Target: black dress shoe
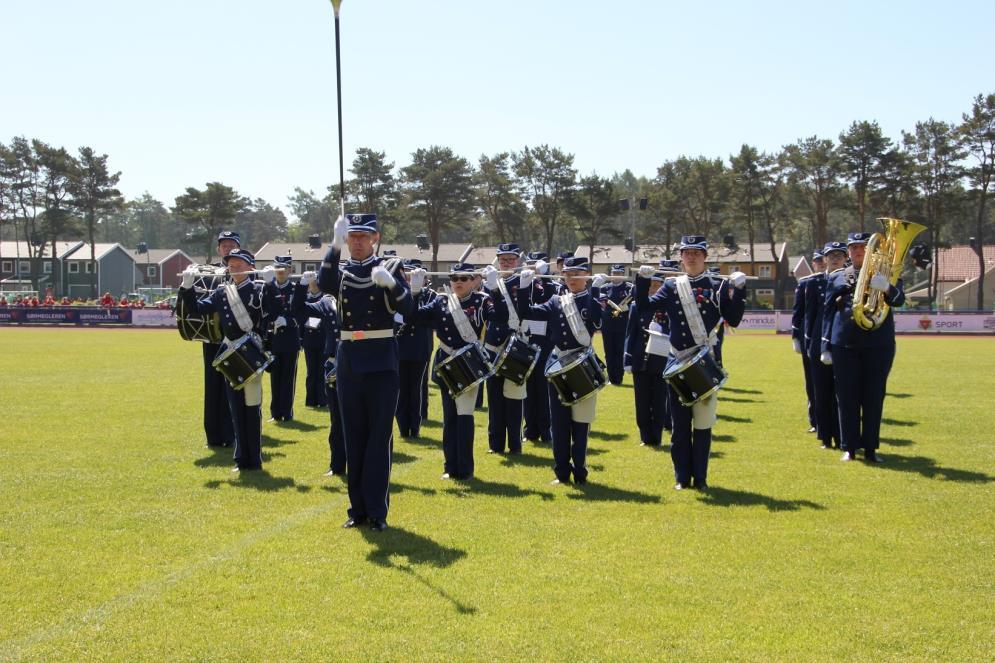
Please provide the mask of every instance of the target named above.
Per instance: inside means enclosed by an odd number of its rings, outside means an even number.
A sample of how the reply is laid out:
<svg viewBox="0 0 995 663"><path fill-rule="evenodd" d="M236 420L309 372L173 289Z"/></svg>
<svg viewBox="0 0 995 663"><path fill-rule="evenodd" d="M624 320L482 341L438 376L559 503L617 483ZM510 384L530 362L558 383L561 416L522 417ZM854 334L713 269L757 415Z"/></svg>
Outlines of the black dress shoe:
<svg viewBox="0 0 995 663"><path fill-rule="evenodd" d="M551 485L561 485L559 484L567 485L571 484L571 482L569 478L563 479L557 478L551 481Z"/></svg>
<svg viewBox="0 0 995 663"><path fill-rule="evenodd" d="M368 520L364 517L349 517L342 526L342 528L354 528L363 524Z"/></svg>
<svg viewBox="0 0 995 663"><path fill-rule="evenodd" d="M883 458L874 451L870 450L865 452L865 460L868 462L880 463L884 462Z"/></svg>
<svg viewBox="0 0 995 663"><path fill-rule="evenodd" d="M704 491L708 489L708 485L707 482L701 481L703 482L697 482L693 484L693 487L698 490Z"/></svg>
<svg viewBox="0 0 995 663"><path fill-rule="evenodd" d="M384 531L388 526L385 520L376 518L370 520L370 529L377 532Z"/></svg>
<svg viewBox="0 0 995 663"><path fill-rule="evenodd" d="M586 477L583 478L575 477L574 482L577 485L584 485L588 482Z"/></svg>

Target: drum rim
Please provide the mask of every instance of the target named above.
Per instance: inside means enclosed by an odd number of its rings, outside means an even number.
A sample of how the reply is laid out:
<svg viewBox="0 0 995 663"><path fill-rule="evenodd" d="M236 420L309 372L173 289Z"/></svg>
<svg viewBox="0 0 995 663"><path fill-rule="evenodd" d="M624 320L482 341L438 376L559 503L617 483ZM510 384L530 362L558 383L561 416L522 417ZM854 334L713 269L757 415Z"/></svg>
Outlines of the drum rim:
<svg viewBox="0 0 995 663"><path fill-rule="evenodd" d="M438 367L440 367L448 364L458 356L471 351L471 348L476 347L478 348L478 354L484 359L486 364L490 366L490 363L480 347L479 342L473 342L463 346L449 354L445 359L438 363Z"/></svg>
<svg viewBox="0 0 995 663"><path fill-rule="evenodd" d="M492 375L500 375L501 368L504 366L505 361L510 354L511 347L514 345L513 341L517 339L534 351L534 355L530 363L525 372L522 382L518 382L509 376L501 376L521 386L526 382L535 368L541 355L541 349L537 346L529 342L516 334L512 334L505 342L497 358L493 364Z"/></svg>
<svg viewBox="0 0 995 663"><path fill-rule="evenodd" d="M563 365L563 368L558 371L552 372L548 372L548 366L544 374L547 378L562 374L563 373L572 369L584 361L587 357L595 354L592 346L590 346L568 350L565 352L580 352L579 356L569 364ZM551 353L550 357L556 357L555 361L559 361L559 353Z"/></svg>
<svg viewBox="0 0 995 663"><path fill-rule="evenodd" d="M682 371L698 361L703 355L707 354L711 351L709 345L704 345L696 352L683 360L668 367L663 372L664 379L667 379L668 375L671 377ZM715 365L718 365L717 360Z"/></svg>
<svg viewBox="0 0 995 663"><path fill-rule="evenodd" d="M681 397L679 390L675 390L682 405L689 407L707 398L713 394L719 391L728 379L728 373L721 369L723 374L722 379L710 389L697 397L694 401L686 402Z"/></svg>

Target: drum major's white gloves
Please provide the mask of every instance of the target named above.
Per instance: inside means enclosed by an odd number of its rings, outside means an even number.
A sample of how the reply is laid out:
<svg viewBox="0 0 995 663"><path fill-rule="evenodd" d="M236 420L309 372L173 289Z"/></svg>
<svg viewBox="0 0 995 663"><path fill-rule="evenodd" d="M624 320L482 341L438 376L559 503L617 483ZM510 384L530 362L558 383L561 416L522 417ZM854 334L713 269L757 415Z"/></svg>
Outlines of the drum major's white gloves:
<svg viewBox="0 0 995 663"><path fill-rule="evenodd" d="M593 278L592 283L592 288L600 288L604 286L608 279L606 275L602 274L598 274Z"/></svg>
<svg viewBox="0 0 995 663"><path fill-rule="evenodd" d="M870 287L874 289L885 293L889 291L891 284L887 276L880 273L875 273L870 280Z"/></svg>
<svg viewBox="0 0 995 663"><path fill-rule="evenodd" d="M395 284L395 279L386 268L378 265L373 268L371 273L371 277L374 283L378 286L387 289L393 288Z"/></svg>
<svg viewBox="0 0 995 663"><path fill-rule="evenodd" d="M496 290L498 287L498 272L493 266L487 265L482 271L486 287L490 290Z"/></svg>
<svg viewBox="0 0 995 663"><path fill-rule="evenodd" d="M340 250L345 246L348 232L348 220L343 216L339 216L334 225L333 230L333 235L332 248Z"/></svg>
<svg viewBox="0 0 995 663"><path fill-rule="evenodd" d="M796 353L801 354L802 352L802 345L800 339L794 338L796 339L792 339L793 344L793 348Z"/></svg>
<svg viewBox="0 0 995 663"><path fill-rule="evenodd" d="M306 271L302 273L300 281L301 285L307 287L316 280L316 273L313 271Z"/></svg>
<svg viewBox="0 0 995 663"><path fill-rule="evenodd" d="M823 351L820 356L820 360L822 364L827 365L832 365L832 357L830 351Z"/></svg>
<svg viewBox="0 0 995 663"><path fill-rule="evenodd" d="M641 265L638 270L638 276L645 278L651 278L657 270L656 268L650 265Z"/></svg>
<svg viewBox="0 0 995 663"><path fill-rule="evenodd" d="M527 288L531 286L533 282L535 274L534 270L525 269L521 271L519 276L520 284L520 288Z"/></svg>
<svg viewBox="0 0 995 663"><path fill-rule="evenodd" d="M739 271L734 271L736 272L731 273L729 278L733 286L741 290L745 286L747 278L745 274Z"/></svg>

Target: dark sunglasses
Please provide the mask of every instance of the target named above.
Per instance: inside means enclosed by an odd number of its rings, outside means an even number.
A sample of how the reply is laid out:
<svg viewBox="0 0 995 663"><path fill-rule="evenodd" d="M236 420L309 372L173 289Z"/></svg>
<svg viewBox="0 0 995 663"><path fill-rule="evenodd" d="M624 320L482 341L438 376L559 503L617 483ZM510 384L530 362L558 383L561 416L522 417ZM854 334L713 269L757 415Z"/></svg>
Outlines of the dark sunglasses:
<svg viewBox="0 0 995 663"><path fill-rule="evenodd" d="M449 277L451 282L465 282L470 281L474 278L470 276L459 276L453 275Z"/></svg>

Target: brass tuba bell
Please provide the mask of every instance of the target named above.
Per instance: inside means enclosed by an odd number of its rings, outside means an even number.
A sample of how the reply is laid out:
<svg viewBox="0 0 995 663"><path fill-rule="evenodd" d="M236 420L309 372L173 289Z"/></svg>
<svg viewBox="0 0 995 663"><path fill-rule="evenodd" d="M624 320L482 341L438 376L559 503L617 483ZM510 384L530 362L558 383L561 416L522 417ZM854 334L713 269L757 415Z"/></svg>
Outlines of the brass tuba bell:
<svg viewBox="0 0 995 663"><path fill-rule="evenodd" d="M894 286L901 277L906 256L913 241L917 235L926 229L924 225L892 218L879 218L884 233L874 233L867 244L863 263L858 276L853 296L852 310L854 322L862 329L869 331L879 328L887 318L890 308L886 301L882 292L869 287L871 278L877 273L885 275Z"/></svg>

